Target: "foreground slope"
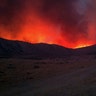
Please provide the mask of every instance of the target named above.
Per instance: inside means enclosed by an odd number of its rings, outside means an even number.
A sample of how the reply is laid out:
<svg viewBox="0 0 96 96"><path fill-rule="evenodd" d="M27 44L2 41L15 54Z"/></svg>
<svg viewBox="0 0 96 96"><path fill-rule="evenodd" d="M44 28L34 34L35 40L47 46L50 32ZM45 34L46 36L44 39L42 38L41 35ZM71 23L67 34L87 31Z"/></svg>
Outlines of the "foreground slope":
<svg viewBox="0 0 96 96"><path fill-rule="evenodd" d="M25 77L25 76L24 72L23 72L26 67L23 67L27 65L27 68L29 66L28 70L25 70L28 73L26 74L27 78L25 79L28 79L28 77L35 73L36 74L31 76L34 77L30 79L33 79L28 81L30 82L26 82L27 80L23 79L26 81L21 81L23 82L16 85L18 86L14 86L5 90L3 90L0 92L0 96L96 96L96 63L96 59L92 58L88 56L87 58L85 57L81 57L79 63L79 56L77 62L77 58L73 57L68 60L71 63L67 64L64 62L67 61L62 59L62 64L60 64L61 60L59 62L55 62L55 60L54 59L53 64L49 64L53 61L43 61L47 64L41 64L41 61L37 61L40 63L39 65L37 65L41 67L40 68L34 69L29 69L31 65L31 66L35 64L31 62L29 62L33 64L29 64L28 65L28 60L24 65L24 63L16 64L15 65L17 69L24 68L24 69L19 72L18 75L22 72L22 76L24 79ZM13 73L15 69L9 69L9 73L10 71ZM51 77L52 76L48 76L49 74L52 75L54 73L55 73L55 75ZM57 65L58 67L55 71L55 68ZM15 76L14 77L14 73L13 75L13 79L10 80L13 80ZM50 71L47 74L47 72L49 69ZM39 71L43 69L43 72ZM50 66L50 67L47 66L51 65ZM21 66L22 64L22 67L19 66ZM60 71L59 69L60 66ZM67 71L70 70L72 71ZM8 75L8 72L6 72L7 73ZM47 75L47 78L44 77L46 77ZM8 59L7 61L9 61ZM14 62L16 62L15 60ZM5 65L7 65L6 63ZM16 66L17 64L18 66ZM42 77L43 75L43 79ZM36 79L37 77L38 79ZM89 65L91 66L88 66ZM50 70L51 69L53 70ZM68 70L65 70L66 69ZM32 71L33 70L35 71ZM21 75L20 76L21 78ZM8 76L7 77L8 79ZM39 78L38 77L39 75Z"/></svg>

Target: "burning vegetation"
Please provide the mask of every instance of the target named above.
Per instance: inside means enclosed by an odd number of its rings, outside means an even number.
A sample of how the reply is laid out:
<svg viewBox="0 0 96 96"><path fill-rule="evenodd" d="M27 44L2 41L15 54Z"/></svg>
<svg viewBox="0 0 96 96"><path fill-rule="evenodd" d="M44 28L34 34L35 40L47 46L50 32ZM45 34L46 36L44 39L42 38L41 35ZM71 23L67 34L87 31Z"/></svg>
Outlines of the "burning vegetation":
<svg viewBox="0 0 96 96"><path fill-rule="evenodd" d="M96 16L95 12L96 10L95 6L96 4L94 0L50 0L6 0L0 0L0 37L12 40L19 40L34 43L43 43L56 44L64 46L70 48L78 48L88 46L96 43L96 26L95 22L96 20Z"/></svg>

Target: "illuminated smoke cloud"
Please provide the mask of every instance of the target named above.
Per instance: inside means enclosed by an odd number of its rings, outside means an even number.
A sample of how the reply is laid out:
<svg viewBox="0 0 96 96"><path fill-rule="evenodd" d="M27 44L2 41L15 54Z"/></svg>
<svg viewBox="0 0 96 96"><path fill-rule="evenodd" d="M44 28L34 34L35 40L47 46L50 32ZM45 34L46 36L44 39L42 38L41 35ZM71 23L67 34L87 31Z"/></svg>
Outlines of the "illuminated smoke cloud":
<svg viewBox="0 0 96 96"><path fill-rule="evenodd" d="M88 7L88 2L89 4L88 0L58 0L60 1L56 0L49 0L45 1L43 8L43 14L52 21L58 24L58 23L60 24L63 31L63 33L61 34L66 35L66 39L73 42L75 41L75 42L82 37L87 38L88 32L87 34L88 29L87 31L88 27L87 29L88 25L87 27L88 22L86 18L86 15Z"/></svg>
<svg viewBox="0 0 96 96"><path fill-rule="evenodd" d="M20 2L20 0L0 0L0 25L1 23L0 27L1 31L0 29L1 34L9 34L13 36L13 37L16 36L17 32L20 28L20 23L21 25L22 20L20 16L20 11L22 10L22 6Z"/></svg>
<svg viewBox="0 0 96 96"><path fill-rule="evenodd" d="M21 32L23 24L24 25L26 25L26 20L28 21L26 17L27 15L30 17L27 17L28 18L30 18L29 21L32 24L34 24L34 22L37 22L34 17L36 17L36 13L38 17L45 20L50 22L56 26L60 26L60 30L62 30L60 33L61 35L64 39L65 40L70 43L70 42L74 43L72 42L78 43L81 38L86 41L90 39L91 41L91 34L93 37L95 33L96 34L94 30L94 34L89 32L89 30L94 29L95 27L92 29L93 28L89 28L90 24L90 23L94 25L95 22L94 22L96 14L95 13L96 10L95 5L96 5L95 0L0 0L0 35L4 34L9 34L13 37L14 37L18 36L19 32ZM93 16L94 13L94 18Z"/></svg>

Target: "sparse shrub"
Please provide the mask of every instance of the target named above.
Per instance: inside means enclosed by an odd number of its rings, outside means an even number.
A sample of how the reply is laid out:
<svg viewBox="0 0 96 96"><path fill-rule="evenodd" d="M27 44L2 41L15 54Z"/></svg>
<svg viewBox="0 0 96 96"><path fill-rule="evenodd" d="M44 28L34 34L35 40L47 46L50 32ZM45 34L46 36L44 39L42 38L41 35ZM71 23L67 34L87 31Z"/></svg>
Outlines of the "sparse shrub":
<svg viewBox="0 0 96 96"><path fill-rule="evenodd" d="M35 79L33 77L29 77L29 79Z"/></svg>
<svg viewBox="0 0 96 96"><path fill-rule="evenodd" d="M10 69L15 69L16 68L13 64L9 64L7 68Z"/></svg>
<svg viewBox="0 0 96 96"><path fill-rule="evenodd" d="M42 64L46 64L46 62L41 62Z"/></svg>
<svg viewBox="0 0 96 96"><path fill-rule="evenodd" d="M46 64L46 62L41 61L43 62L38 61L40 62L34 62L34 64Z"/></svg>
<svg viewBox="0 0 96 96"><path fill-rule="evenodd" d="M36 65L33 67L36 69L40 68L40 66Z"/></svg>
<svg viewBox="0 0 96 96"><path fill-rule="evenodd" d="M27 72L28 75L33 74L31 72Z"/></svg>
<svg viewBox="0 0 96 96"><path fill-rule="evenodd" d="M64 62L59 62L59 64L64 64Z"/></svg>
<svg viewBox="0 0 96 96"><path fill-rule="evenodd" d="M84 66L80 66L80 68L84 68Z"/></svg>
<svg viewBox="0 0 96 96"><path fill-rule="evenodd" d="M96 59L96 55L94 55L94 59Z"/></svg>
<svg viewBox="0 0 96 96"><path fill-rule="evenodd" d="M0 74L3 74L5 72L1 71L0 70Z"/></svg>
<svg viewBox="0 0 96 96"><path fill-rule="evenodd" d="M4 72L2 71L0 71L0 77L4 76Z"/></svg>

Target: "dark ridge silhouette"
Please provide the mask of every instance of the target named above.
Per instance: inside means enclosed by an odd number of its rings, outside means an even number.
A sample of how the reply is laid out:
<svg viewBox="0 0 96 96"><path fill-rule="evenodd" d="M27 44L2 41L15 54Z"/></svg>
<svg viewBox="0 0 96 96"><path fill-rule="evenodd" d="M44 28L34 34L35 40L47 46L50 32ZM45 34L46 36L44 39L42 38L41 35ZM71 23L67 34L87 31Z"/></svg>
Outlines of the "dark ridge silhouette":
<svg viewBox="0 0 96 96"><path fill-rule="evenodd" d="M65 48L65 47L53 44L38 43L34 44L26 42L12 40L8 40L6 39L0 38L0 58L21 58L36 59L51 58L63 58L67 56L76 55L96 55L96 45L94 45L82 48L75 49Z"/></svg>
<svg viewBox="0 0 96 96"><path fill-rule="evenodd" d="M92 45L92 46L85 47L76 49L75 52L75 54L80 55L96 55L96 45Z"/></svg>
<svg viewBox="0 0 96 96"><path fill-rule="evenodd" d="M3 58L13 58L11 57L16 58L29 58L33 59L31 58L35 59L48 58L59 58L63 57L62 58L66 56L72 55L73 50L68 48L63 47L58 45L53 44L49 44L41 43L33 44L26 42L18 41L8 40L1 38L0 39L0 57Z"/></svg>

